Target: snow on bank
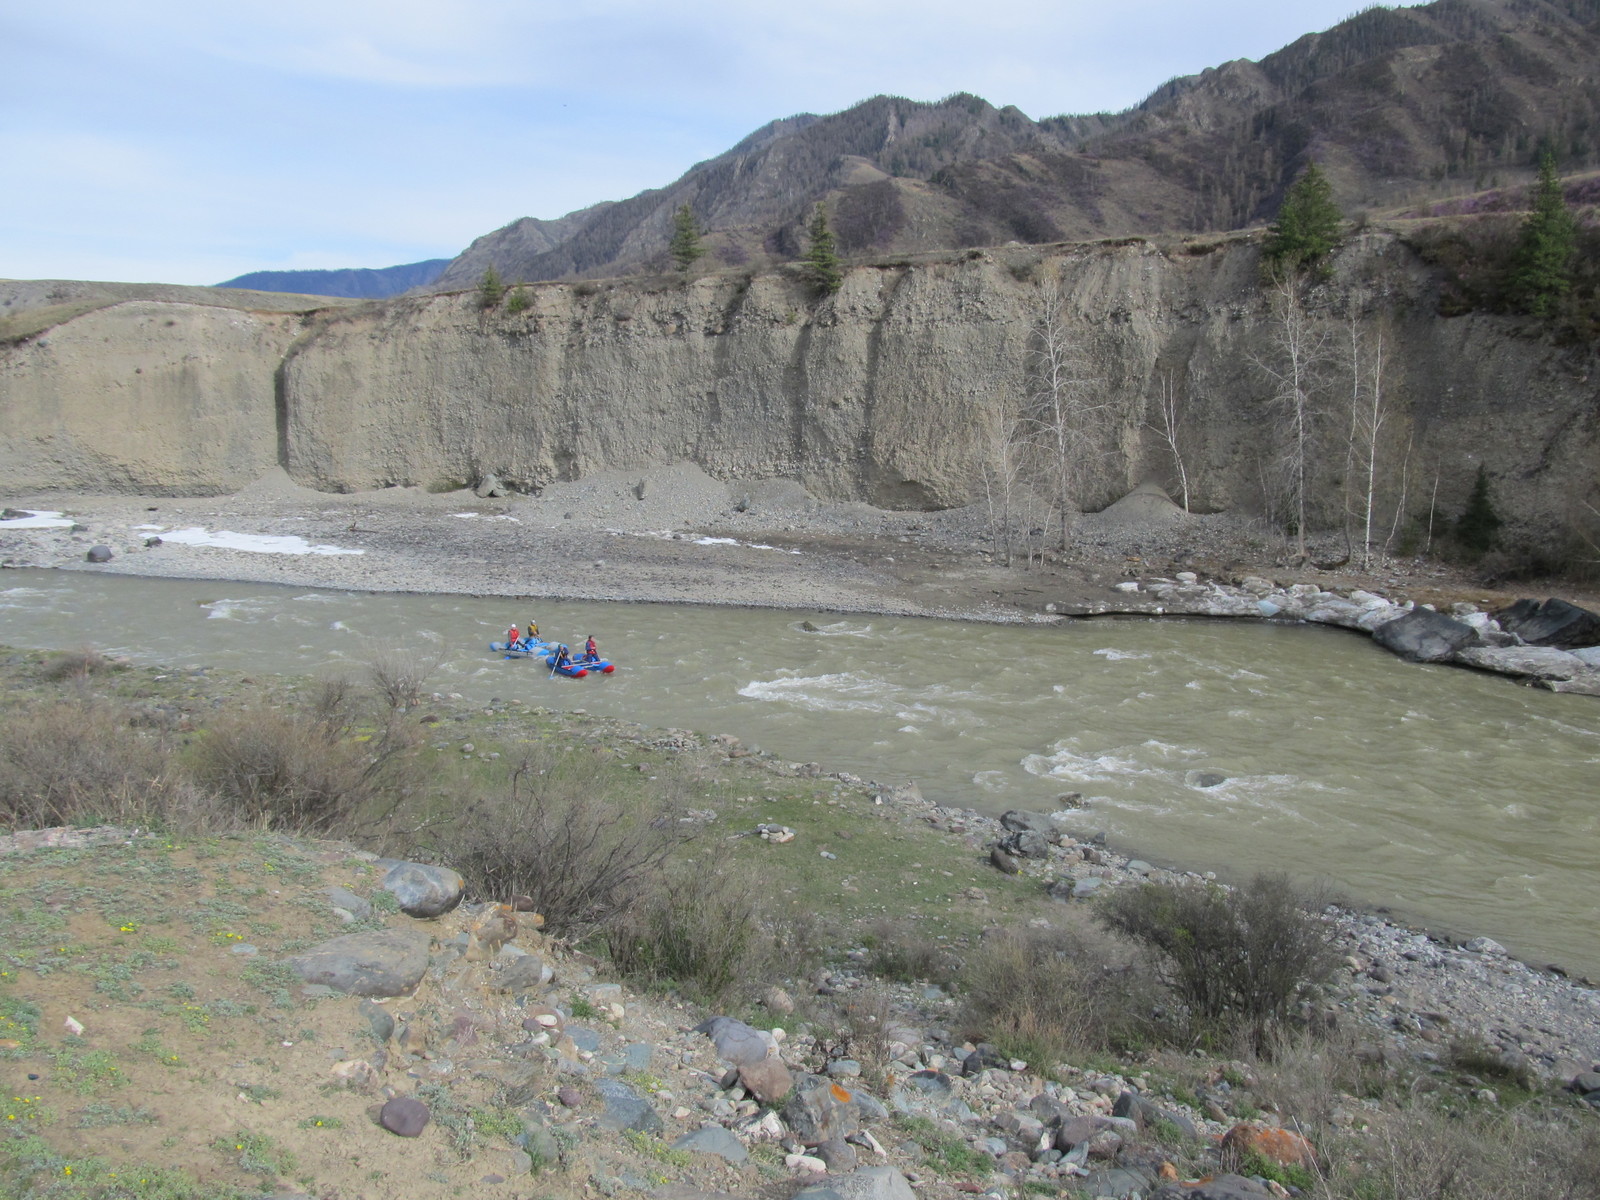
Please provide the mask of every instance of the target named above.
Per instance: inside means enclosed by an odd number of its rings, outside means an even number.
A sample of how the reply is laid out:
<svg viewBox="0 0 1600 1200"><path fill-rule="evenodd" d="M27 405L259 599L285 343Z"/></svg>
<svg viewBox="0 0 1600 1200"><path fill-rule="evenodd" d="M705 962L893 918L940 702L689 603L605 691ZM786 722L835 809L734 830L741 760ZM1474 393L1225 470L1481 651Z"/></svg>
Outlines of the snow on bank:
<svg viewBox="0 0 1600 1200"><path fill-rule="evenodd" d="M363 549L350 549L327 545L313 545L301 537L292 535L255 535L224 531L211 532L202 527L192 527L164 532L159 535L163 543L175 543L261 553L304 555L358 555L366 553Z"/></svg>
<svg viewBox="0 0 1600 1200"><path fill-rule="evenodd" d="M0 520L0 529L28 529L69 528L76 523L73 519L64 517L61 512L47 511L19 510L29 512L27 516Z"/></svg>

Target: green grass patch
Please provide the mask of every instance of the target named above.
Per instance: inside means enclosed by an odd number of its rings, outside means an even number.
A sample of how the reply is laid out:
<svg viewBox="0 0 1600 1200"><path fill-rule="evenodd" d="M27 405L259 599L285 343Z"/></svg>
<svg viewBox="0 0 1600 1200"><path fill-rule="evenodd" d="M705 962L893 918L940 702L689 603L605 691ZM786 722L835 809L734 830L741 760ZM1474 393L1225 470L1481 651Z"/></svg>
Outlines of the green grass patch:
<svg viewBox="0 0 1600 1200"><path fill-rule="evenodd" d="M901 1130L923 1150L926 1164L937 1173L947 1176L961 1176L986 1175L993 1169L993 1162L988 1155L969 1146L959 1135L941 1130L931 1119L920 1117L902 1117L899 1122Z"/></svg>

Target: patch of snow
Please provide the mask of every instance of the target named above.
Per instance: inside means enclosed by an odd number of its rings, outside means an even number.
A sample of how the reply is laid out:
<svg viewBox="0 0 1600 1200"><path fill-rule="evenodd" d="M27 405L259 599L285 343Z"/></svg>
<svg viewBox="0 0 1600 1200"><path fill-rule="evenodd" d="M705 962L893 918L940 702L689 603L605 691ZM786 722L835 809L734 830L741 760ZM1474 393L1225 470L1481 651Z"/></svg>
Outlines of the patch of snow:
<svg viewBox="0 0 1600 1200"><path fill-rule="evenodd" d="M21 529L67 528L76 523L73 519L64 517L60 512L46 511L22 510L31 514L24 517L0 520L0 528Z"/></svg>
<svg viewBox="0 0 1600 1200"><path fill-rule="evenodd" d="M246 551L257 553L332 555L357 555L365 553L364 549L349 549L328 545L312 545L299 536L254 535L227 531L209 532L201 526L171 531L162 535L163 542Z"/></svg>

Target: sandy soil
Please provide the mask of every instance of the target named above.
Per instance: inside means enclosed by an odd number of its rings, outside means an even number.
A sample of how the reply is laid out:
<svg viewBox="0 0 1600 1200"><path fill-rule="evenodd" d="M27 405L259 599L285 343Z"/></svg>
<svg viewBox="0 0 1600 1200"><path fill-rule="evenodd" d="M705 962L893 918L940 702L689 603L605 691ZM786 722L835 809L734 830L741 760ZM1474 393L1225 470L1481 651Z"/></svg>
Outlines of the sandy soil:
<svg viewBox="0 0 1600 1200"><path fill-rule="evenodd" d="M1421 561L1386 560L1369 573L1293 566L1287 546L1252 522L1228 515L1192 515L1159 501L1079 517L1069 554L1034 568L1007 567L993 549L983 508L896 514L857 504L823 504L789 482L725 484L682 465L632 473L614 472L551 487L538 497L479 498L468 492L434 495L410 487L345 495L314 493L277 472L232 496L197 498L56 495L0 497L10 509L63 511L81 530L0 528L0 562L13 566L63 567L160 577L243 580L312 586L549 598L747 605L1004 620L1042 619L1052 613L1149 612L1149 598L1116 590L1117 582L1190 570L1225 582L1255 573L1285 584L1306 580L1328 589L1363 587L1403 601L1471 600L1487 608L1515 596L1479 586L1458 572ZM171 531L197 527L216 533L299 537L309 545L358 553L275 553L174 543ZM114 552L109 564L89 565L85 554L98 544ZM1344 552L1330 543L1312 554L1323 562Z"/></svg>

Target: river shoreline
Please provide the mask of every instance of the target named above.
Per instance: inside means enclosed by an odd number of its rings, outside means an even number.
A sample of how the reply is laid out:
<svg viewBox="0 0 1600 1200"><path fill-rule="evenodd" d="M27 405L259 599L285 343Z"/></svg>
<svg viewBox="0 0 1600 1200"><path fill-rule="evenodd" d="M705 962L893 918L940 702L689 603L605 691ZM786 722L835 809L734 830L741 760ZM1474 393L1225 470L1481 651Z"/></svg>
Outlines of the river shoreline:
<svg viewBox="0 0 1600 1200"><path fill-rule="evenodd" d="M1357 627L1350 615L1318 611L1317 598L1361 595L1409 605L1488 612L1541 590L1491 588L1440 562L1386 555L1364 570L1296 563L1287 544L1254 521L1227 514L1192 514L1143 489L1102 513L1079 516L1068 549L1023 570L996 549L983 506L936 512L891 512L856 503L823 503L783 480L731 485L680 465L635 472L614 472L548 488L536 497L429 493L412 487L333 495L300 487L279 470L234 495L211 497L112 495L0 496L7 512L49 511L65 514L55 528L22 528L0 522L0 564L177 578L273 583L358 590L538 599L725 605L1006 622L1051 622L1074 617L1174 615L1299 620ZM1576 604L1594 608L1600 597L1568 587L1561 594ZM1313 548L1312 563L1340 557L1337 543ZM104 564L87 561L95 546L111 552Z"/></svg>
<svg viewBox="0 0 1600 1200"><path fill-rule="evenodd" d="M0 557L6 564L167 578L225 580L375 591L802 609L1002 622L1054 622L1069 618L1177 616L1262 620L1261 600L1277 605L1279 620L1303 620L1320 599L1363 593L1387 600L1488 610L1515 599L1434 564L1388 560L1381 571L1361 573L1285 567L1276 547L1247 522L1185 515L1181 521L1082 523L1070 560L1027 571L1004 567L989 554L982 513L887 513L857 505L822 505L794 489L773 487L746 497L691 471L668 470L562 484L536 499L433 495L411 489L333 496L307 491L277 476L230 497L3 497L11 509L62 512L75 524L36 530L0 529ZM1351 910L1341 919L1361 1003L1400 1012L1499 1011L1508 1036L1556 1074L1585 1057L1600 1062L1600 995L1496 951L1465 951L1457 938L1393 924L1381 914ZM302 540L307 550L275 553L173 540L172 532L190 529ZM89 548L110 547L111 562L86 563ZM1127 857L1108 853L1109 870L1126 870ZM1562 1029L1559 1051L1538 1029ZM971 823L978 815L932 817Z"/></svg>

